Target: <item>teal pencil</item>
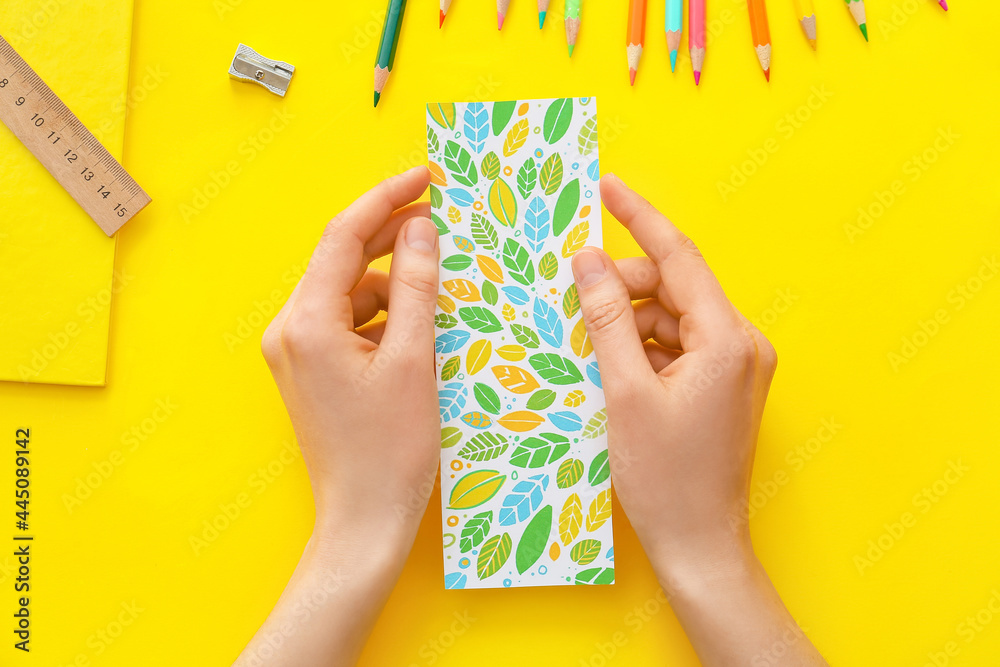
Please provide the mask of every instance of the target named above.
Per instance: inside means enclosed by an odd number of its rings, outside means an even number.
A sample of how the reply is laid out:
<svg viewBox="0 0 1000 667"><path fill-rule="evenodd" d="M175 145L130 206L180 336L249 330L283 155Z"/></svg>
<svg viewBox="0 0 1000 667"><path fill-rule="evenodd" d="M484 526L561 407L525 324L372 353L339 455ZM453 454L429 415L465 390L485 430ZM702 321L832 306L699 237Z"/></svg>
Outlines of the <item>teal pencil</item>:
<svg viewBox="0 0 1000 667"><path fill-rule="evenodd" d="M374 70L374 107L378 105L383 90L393 66L405 7L407 0L389 0L375 65Z"/></svg>
<svg viewBox="0 0 1000 667"><path fill-rule="evenodd" d="M669 54L672 72L675 70L679 48L681 43L683 19L683 0L666 0L665 15L665 31Z"/></svg>

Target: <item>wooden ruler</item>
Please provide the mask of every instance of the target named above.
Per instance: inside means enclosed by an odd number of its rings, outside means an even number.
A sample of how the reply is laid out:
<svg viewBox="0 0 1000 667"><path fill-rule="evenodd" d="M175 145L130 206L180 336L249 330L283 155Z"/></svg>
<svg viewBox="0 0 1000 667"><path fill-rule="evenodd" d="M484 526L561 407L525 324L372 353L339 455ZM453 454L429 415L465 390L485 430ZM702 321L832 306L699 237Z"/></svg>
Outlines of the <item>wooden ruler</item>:
<svg viewBox="0 0 1000 667"><path fill-rule="evenodd" d="M117 161L16 52L4 38L0 36L0 119L90 216L109 237L150 202L150 198Z"/></svg>

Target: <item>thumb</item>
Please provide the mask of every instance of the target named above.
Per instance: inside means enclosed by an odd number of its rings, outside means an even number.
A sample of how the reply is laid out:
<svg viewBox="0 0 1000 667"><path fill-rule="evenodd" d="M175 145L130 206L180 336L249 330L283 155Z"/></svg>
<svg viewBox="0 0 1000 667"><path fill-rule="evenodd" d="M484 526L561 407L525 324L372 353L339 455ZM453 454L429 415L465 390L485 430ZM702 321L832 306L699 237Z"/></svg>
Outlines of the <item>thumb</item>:
<svg viewBox="0 0 1000 667"><path fill-rule="evenodd" d="M584 320L600 365L603 387L609 395L625 390L641 375L652 371L640 339L628 290L615 264L606 253L599 249L587 247L581 250L574 256L572 265Z"/></svg>
<svg viewBox="0 0 1000 667"><path fill-rule="evenodd" d="M405 355L414 358L425 359L430 363L433 359L434 316L438 291L438 233L434 224L427 217L416 217L407 221L397 236L389 274L388 299L389 306L384 335L380 344L380 353L387 352L393 356Z"/></svg>

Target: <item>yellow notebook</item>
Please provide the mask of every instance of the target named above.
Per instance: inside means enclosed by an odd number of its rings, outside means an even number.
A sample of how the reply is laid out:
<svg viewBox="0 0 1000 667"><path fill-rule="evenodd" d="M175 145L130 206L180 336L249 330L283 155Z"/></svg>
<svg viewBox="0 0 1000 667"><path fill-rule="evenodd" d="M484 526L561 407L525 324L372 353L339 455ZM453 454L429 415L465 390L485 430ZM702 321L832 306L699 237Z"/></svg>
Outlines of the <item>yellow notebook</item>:
<svg viewBox="0 0 1000 667"><path fill-rule="evenodd" d="M110 315L114 293L127 288L129 277L114 273L115 238L109 239L6 127L0 124L0 351L0 380L81 385L105 385ZM126 110L133 0L80 0L72 2L45 0L21 0L0 4L0 33L117 159L121 160Z"/></svg>

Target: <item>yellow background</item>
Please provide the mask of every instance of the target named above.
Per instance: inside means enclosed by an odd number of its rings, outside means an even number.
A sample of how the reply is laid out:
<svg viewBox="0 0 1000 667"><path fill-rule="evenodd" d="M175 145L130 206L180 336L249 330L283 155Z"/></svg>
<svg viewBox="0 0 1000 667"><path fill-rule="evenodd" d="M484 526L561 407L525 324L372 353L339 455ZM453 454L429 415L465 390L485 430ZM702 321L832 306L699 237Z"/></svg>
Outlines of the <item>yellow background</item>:
<svg viewBox="0 0 1000 667"><path fill-rule="evenodd" d="M155 201L120 232L117 263L135 278L115 297L107 389L0 385L1 420L10 455L16 427L33 429L34 652L16 655L5 628L0 664L123 665L228 665L267 613L291 572L311 527L311 499L303 464L280 455L293 433L257 346L268 316L288 295L326 221L356 195L390 173L425 160L424 101L597 95L603 129L601 163L645 194L697 241L736 305L765 329L781 357L756 457L753 529L758 552L790 609L833 665L922 665L951 640L960 651L947 664L993 665L1000 650L1000 618L968 636L959 625L1000 591L997 470L1000 279L988 281L959 309L955 295L1000 248L998 174L996 2L955 0L946 14L931 0L868 2L870 45L864 42L842 2L818 2L819 51L810 52L788 1L769 2L774 51L771 84L766 85L751 47L745 5L729 0L709 2L713 33L700 88L694 88L686 53L671 76L662 31L663 5L650 5L646 48L635 88L628 87L624 43L626 2L586 2L575 58L567 59L557 0L541 34L531 0L516 0L499 35L491 2L456 0L441 32L433 0L411 0L392 77L377 111L371 108L372 68L383 3L270 3L263 0L137 3L124 162ZM619 506L615 518L618 583L614 587L447 592L443 588L437 494L404 573L365 651L363 665L598 665L618 631L624 641L608 664L697 664L670 610L655 600L656 581ZM226 78L228 64L239 41L299 67L286 99ZM197 556L189 540L242 495L251 501ZM941 308L948 318L908 362L894 369L889 360ZM898 179L903 191L853 242L845 229ZM776 148L725 201L717 187L764 147ZM607 218L605 242L614 257L637 252L627 235ZM0 610L13 606L9 556L1 555ZM65 502L90 475L96 489L70 512ZM914 496L937 482L942 495L924 512ZM11 494L1 489L4 533L14 532ZM888 548L869 568L855 565L880 538ZM882 534L907 511L915 518L898 539ZM476 619L461 636L451 635L454 613ZM969 468L954 484L943 481L951 460ZM814 456L797 467L794 450L813 439ZM949 128L959 136L935 155L934 139ZM131 623L108 645L97 633L117 630L119 616ZM914 182L913 157L935 158ZM11 486L13 457L8 457L0 483ZM806 118L789 136L786 113ZM814 88L832 96L807 109ZM143 81L156 68L167 75L153 86ZM821 430L824 419L837 423L835 435Z"/></svg>

